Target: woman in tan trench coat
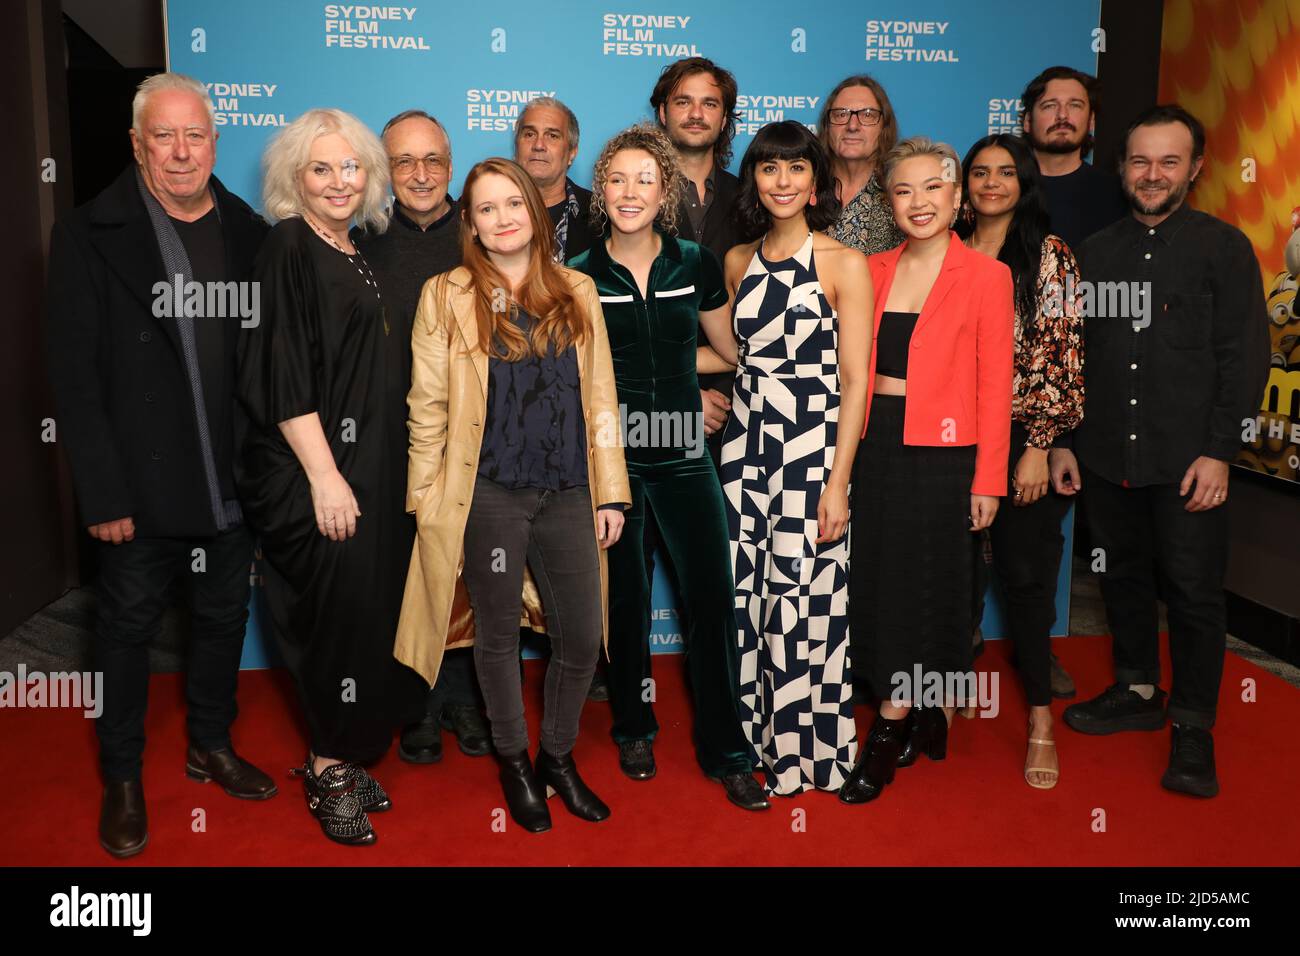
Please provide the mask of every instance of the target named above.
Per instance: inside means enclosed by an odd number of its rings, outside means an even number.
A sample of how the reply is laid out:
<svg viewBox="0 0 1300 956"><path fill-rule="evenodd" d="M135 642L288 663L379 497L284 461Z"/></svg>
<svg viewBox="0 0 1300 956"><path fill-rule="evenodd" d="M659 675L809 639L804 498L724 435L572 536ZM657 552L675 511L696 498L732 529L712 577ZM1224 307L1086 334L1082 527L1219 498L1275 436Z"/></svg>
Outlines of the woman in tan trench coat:
<svg viewBox="0 0 1300 956"><path fill-rule="evenodd" d="M596 822L610 811L582 781L570 756L581 710L607 626L606 549L618 540L630 494L623 454L613 368L598 296L590 278L553 263L550 219L530 175L511 161L491 158L473 167L464 184L461 231L463 265L426 283L414 323L407 510L416 513L418 534L411 558L394 655L433 684L446 646L467 643L465 606L472 610L475 661L501 766L502 785L512 817L532 833L550 828L547 790L557 791L572 814ZM536 766L530 765L518 665L518 634L527 563L554 647L546 679L546 705Z"/></svg>

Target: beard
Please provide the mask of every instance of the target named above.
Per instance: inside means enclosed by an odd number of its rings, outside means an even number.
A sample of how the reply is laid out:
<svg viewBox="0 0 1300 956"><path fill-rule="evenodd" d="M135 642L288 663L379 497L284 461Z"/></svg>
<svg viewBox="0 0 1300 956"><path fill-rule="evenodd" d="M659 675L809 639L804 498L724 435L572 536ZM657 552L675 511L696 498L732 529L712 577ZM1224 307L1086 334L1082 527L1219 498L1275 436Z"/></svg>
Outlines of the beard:
<svg viewBox="0 0 1300 956"><path fill-rule="evenodd" d="M1077 138L1067 139L1041 139L1031 130L1028 134L1028 138L1033 148L1040 152L1055 154L1066 154L1078 151L1081 149L1087 134L1076 130Z"/></svg>
<svg viewBox="0 0 1300 956"><path fill-rule="evenodd" d="M1149 205L1142 197L1142 193L1125 181L1123 185L1124 192L1132 209L1143 215L1152 216L1163 216L1178 208L1185 199L1189 192L1192 181L1189 179L1177 184L1171 184L1168 191L1163 199L1153 206Z"/></svg>

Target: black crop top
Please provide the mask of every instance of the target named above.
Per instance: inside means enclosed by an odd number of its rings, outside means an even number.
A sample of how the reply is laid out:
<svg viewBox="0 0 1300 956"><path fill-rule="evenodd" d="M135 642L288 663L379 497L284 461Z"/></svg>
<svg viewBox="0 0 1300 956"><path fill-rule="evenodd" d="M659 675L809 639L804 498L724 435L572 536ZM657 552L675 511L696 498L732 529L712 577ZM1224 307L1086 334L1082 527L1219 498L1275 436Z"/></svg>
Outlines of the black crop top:
<svg viewBox="0 0 1300 956"><path fill-rule="evenodd" d="M885 311L882 315L882 319L876 342L876 373L906 380L910 340L920 313L909 313Z"/></svg>

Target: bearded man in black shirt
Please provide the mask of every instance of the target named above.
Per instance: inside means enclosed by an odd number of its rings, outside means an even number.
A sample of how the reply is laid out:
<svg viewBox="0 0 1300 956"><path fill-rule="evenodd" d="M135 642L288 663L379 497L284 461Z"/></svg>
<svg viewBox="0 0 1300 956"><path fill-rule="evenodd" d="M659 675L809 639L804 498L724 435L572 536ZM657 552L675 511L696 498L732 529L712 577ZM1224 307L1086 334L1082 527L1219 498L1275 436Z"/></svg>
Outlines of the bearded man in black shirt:
<svg viewBox="0 0 1300 956"><path fill-rule="evenodd" d="M1259 407L1269 367L1268 323L1258 262L1248 239L1235 227L1186 205L1186 197L1203 164L1205 136L1201 123L1179 106L1156 106L1139 117L1127 131L1122 169L1131 215L1093 235L1075 251L1091 305L1084 325L1088 388L1084 420L1074 438L1093 543L1106 563L1099 579L1113 641L1116 683L1095 699L1066 708L1064 719L1074 730L1093 734L1162 729L1167 716L1173 723L1170 764L1161 782L1166 788L1206 798L1218 794L1212 736L1225 652L1226 616L1223 584L1227 561L1229 465ZM1167 712L1162 692L1157 627L1157 581L1167 605L1173 677Z"/></svg>

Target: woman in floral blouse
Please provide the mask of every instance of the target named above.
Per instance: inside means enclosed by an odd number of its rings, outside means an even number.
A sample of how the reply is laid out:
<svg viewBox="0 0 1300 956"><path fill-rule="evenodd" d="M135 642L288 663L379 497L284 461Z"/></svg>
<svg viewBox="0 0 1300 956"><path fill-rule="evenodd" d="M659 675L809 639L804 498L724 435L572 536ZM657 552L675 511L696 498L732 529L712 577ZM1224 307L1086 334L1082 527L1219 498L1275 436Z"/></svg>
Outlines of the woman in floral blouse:
<svg viewBox="0 0 1300 956"><path fill-rule="evenodd" d="M1005 595L1007 619L1030 709L1025 780L1032 788L1051 789L1060 777L1052 730L1050 674L1050 632L1055 619L1055 589L1063 548L1062 521L1071 501L1050 489L1048 457L1050 448L1079 424L1083 415L1081 296L1079 272L1073 255L1064 241L1050 232L1034 154L1018 137L999 133L980 140L968 151L963 163L963 209L958 231L968 246L1004 262L1011 270L1015 287L1016 316L1009 507L1001 508L990 530L994 565Z"/></svg>
<svg viewBox="0 0 1300 956"><path fill-rule="evenodd" d="M901 243L904 237L896 222L880 181L881 161L898 140L897 120L885 90L875 79L867 75L853 75L841 81L826 99L818 125L819 138L832 158L832 173L842 210L838 221L826 230L829 236L868 255L889 250Z"/></svg>

